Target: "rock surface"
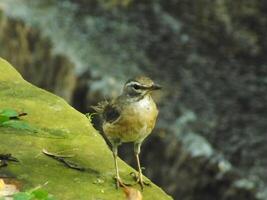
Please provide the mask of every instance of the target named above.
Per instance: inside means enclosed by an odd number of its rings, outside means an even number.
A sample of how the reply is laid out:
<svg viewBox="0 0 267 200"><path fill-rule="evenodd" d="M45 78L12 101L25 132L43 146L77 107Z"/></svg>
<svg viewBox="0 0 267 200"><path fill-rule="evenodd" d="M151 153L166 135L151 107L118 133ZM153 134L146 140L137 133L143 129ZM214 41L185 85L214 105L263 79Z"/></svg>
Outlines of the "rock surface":
<svg viewBox="0 0 267 200"><path fill-rule="evenodd" d="M29 113L22 119L33 127L35 131L29 130L21 130L13 128L0 127L0 153L10 153L20 161L19 163L11 163L6 167L0 168L0 177L11 178L15 179L21 183L21 189L26 190L47 183L43 187L58 199L77 199L81 200L86 199L126 199L122 190L116 191L113 178L114 172L112 154L104 140L91 125L86 117L67 104L64 100L50 93L36 87L25 81L15 69L8 63L4 60L0 58L0 108L10 108ZM70 160L81 166L85 167L85 171L78 171L67 168L60 163L42 154L42 149L61 154L71 154L75 156ZM145 188L142 194L145 200L150 200L160 199L162 200L173 199L155 185ZM131 178L129 174L133 169L128 166L123 162L119 161L122 177L129 181Z"/></svg>
<svg viewBox="0 0 267 200"><path fill-rule="evenodd" d="M181 129L181 121L188 117L193 116L181 133L195 133L196 140L203 137L207 144L204 149L212 154L216 151L221 153L232 165L235 170L243 177L251 180L266 193L260 196L267 198L266 191L267 175L266 171L267 161L266 129L267 107L266 56L267 52L266 39L267 16L265 11L267 7L266 1L252 1L246 2L223 0L212 1L208 0L193 1L181 0L138 1L124 0L112 1L114 5L102 5L108 1L96 0L73 0L59 1L53 0L45 3L40 0L2 0L9 16L19 19L37 29L52 40L55 49L75 61L75 67L87 71L78 78L78 82L73 103L76 109L86 112L90 106L103 99L113 97L119 93L122 82L137 73L145 73L164 85L164 91L159 99L160 111L158 130L143 144L142 163L148 168L145 172L167 191L190 199L195 193L201 196L210 193L216 194L218 199L222 198L220 191L225 191L225 184L217 184L218 188L210 187L207 191L205 186L214 184L214 177L204 181L198 176L192 176L186 179L180 177L180 172L174 163L179 163L181 137L176 137L177 131ZM201 172L201 165L188 163L187 167L193 166L195 171ZM159 166L153 157L159 156L166 161ZM126 154L127 147L123 148L124 158L132 158L132 151ZM175 127L176 131L169 130L169 126ZM119 2L129 2L123 5ZM38 50L43 51L42 45ZM241 181L243 186L248 185ZM36 73L37 77L43 75ZM207 180L211 181L208 185Z"/></svg>

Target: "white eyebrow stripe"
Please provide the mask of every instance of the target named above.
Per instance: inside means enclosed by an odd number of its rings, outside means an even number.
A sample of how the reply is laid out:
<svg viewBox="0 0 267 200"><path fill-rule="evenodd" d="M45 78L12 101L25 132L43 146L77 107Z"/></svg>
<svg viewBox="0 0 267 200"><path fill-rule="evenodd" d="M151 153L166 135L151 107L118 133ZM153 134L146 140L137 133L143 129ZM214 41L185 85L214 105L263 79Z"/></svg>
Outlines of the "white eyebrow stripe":
<svg viewBox="0 0 267 200"><path fill-rule="evenodd" d="M141 84L135 81L130 81L132 82L127 83L126 86L130 86L135 85L141 86Z"/></svg>

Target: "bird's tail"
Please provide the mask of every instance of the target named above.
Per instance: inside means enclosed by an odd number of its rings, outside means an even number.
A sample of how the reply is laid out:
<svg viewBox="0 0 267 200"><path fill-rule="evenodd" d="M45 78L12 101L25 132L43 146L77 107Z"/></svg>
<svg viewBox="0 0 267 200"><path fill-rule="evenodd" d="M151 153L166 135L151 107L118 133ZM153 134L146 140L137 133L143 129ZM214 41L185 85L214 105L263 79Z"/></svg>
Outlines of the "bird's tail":
<svg viewBox="0 0 267 200"><path fill-rule="evenodd" d="M104 111L107 105L109 105L109 103L106 99L105 101L100 102L95 106L91 106L91 108L95 110L97 114L102 114Z"/></svg>

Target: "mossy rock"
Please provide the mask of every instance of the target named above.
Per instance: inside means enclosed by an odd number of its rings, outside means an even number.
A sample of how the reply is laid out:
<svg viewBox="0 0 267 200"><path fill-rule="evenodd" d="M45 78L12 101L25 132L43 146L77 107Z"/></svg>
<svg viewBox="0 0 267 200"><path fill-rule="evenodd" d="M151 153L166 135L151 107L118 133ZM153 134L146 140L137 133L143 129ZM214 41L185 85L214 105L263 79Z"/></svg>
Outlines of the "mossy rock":
<svg viewBox="0 0 267 200"><path fill-rule="evenodd" d="M43 188L60 200L77 199L82 200L84 199L113 200L126 199L122 189L116 190L113 178L114 174L114 168L112 154L103 138L92 126L87 118L69 105L62 99L48 92L38 88L25 81L17 71L7 62L0 58L0 109L5 108L12 108L18 111L29 113L21 119L29 124L33 129L20 129L9 127L0 127L0 154L10 153L20 161L19 163L9 162L7 167L0 168L0 177L8 177L13 178L20 182L22 191L47 183ZM43 148L53 153L70 154L75 155L69 160L85 168L85 171L80 171L68 168L61 163L47 156L42 153ZM142 193L144 200L154 200L158 199L162 200L173 199L164 193L160 188L153 184L151 187L146 187ZM125 181L133 181L129 173L135 170L120 160L119 163L121 175Z"/></svg>

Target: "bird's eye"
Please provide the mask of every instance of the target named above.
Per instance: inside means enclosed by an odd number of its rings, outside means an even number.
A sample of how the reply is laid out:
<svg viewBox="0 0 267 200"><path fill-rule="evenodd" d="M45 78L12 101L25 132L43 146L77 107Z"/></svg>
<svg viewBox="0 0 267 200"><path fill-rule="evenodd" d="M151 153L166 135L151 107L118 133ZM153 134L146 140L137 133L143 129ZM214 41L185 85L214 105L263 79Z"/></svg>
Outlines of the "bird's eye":
<svg viewBox="0 0 267 200"><path fill-rule="evenodd" d="M138 85L136 84L132 86L134 87L133 88L137 90L142 88Z"/></svg>

